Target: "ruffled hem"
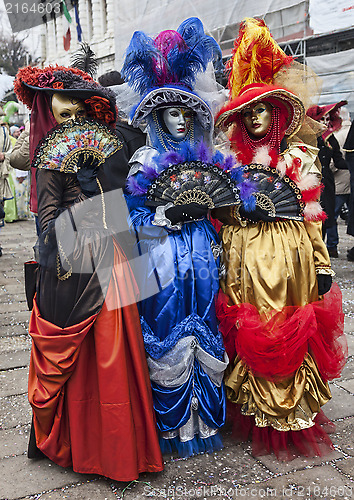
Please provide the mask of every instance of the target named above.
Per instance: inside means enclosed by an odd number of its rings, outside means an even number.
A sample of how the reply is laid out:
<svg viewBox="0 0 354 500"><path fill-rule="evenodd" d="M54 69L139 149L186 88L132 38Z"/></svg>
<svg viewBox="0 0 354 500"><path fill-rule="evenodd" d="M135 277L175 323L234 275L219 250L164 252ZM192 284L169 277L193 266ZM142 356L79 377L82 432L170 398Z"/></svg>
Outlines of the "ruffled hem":
<svg viewBox="0 0 354 500"><path fill-rule="evenodd" d="M327 433L335 432L335 426L324 414L322 410L317 414L312 427L306 429L295 431L279 431L271 427L257 427L253 416L243 416L240 410L240 405L228 403L228 414L227 419L232 421L233 427L232 436L238 442L252 441L252 453L254 457L273 454L281 461L290 461L301 456L312 457L320 457L328 455L334 450L333 444Z"/></svg>
<svg viewBox="0 0 354 500"><path fill-rule="evenodd" d="M223 447L222 439L218 433L214 435L206 438L202 438L198 435L195 435L193 439L185 442L180 441L179 437L175 437L170 439L165 439L160 437L160 445L162 454L177 452L179 456L184 458L203 453L209 453L217 451L222 449Z"/></svg>

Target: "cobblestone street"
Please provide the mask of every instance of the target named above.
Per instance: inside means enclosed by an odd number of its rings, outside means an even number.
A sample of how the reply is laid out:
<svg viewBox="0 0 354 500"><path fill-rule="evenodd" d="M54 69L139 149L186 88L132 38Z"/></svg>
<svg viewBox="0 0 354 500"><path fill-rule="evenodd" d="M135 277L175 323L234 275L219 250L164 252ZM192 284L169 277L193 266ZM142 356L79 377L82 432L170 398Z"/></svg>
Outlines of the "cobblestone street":
<svg viewBox="0 0 354 500"><path fill-rule="evenodd" d="M31 342L27 333L29 316L24 290L23 263L33 257L32 247L35 242L35 221L25 221L5 225L0 231L0 243L3 248L3 255L0 259L0 381L0 498L12 500L28 498L46 500L68 499L73 500L98 500L162 498L188 500L192 498L264 498L271 497L279 499L297 498L354 499L354 374L354 262L346 261L346 251L354 245L354 239L346 235L343 220L339 224L340 242L338 259L333 259L333 268L336 273L335 279L342 291L345 316L345 331L348 339L349 357L341 378L330 384L333 398L324 408L324 412L336 425L336 432L331 436L336 450L326 458L308 459L300 458L287 463L280 462L269 456L254 459L248 444L234 444L226 427L222 432L225 447L222 451L186 459L165 456L165 471L157 474L142 474L138 480L128 484L119 483L100 477L74 473L71 468L63 469L47 459L29 460L26 454L30 425L31 411L27 398L27 379Z"/></svg>

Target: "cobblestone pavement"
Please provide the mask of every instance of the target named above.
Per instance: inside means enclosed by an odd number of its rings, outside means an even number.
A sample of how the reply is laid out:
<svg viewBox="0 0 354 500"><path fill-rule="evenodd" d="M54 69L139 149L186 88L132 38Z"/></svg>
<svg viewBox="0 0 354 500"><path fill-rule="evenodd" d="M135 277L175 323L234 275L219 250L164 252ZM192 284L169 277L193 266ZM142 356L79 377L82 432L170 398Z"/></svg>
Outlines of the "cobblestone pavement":
<svg viewBox="0 0 354 500"><path fill-rule="evenodd" d="M354 263L346 261L346 250L354 245L354 239L346 235L344 223L340 222L340 257L333 260L333 267L337 274L336 280L342 290L345 315L345 330L347 334L349 349L349 358L341 378L331 383L333 398L325 407L325 414L336 423L336 432L332 437L335 447L333 454L324 459L297 459L284 464L269 456L256 459L251 456L249 444L234 444L227 430L222 431L225 446L222 451L212 454L206 454L185 460L165 456L165 470L158 474L144 474L136 481L129 484L113 482L102 477L76 474L70 468L64 469L47 460L28 460L26 454L31 413L26 393L30 346L30 340L27 332L29 316L24 293L23 262L32 258L32 246L35 240L35 229L33 220L8 224L0 232L0 242L3 247L3 255L0 260L0 444L0 499L48 499L94 500L164 498L186 500L192 498L222 499L239 498L264 498L271 497L279 499L298 498L350 499L354 497L354 440L352 432L354 418Z"/></svg>

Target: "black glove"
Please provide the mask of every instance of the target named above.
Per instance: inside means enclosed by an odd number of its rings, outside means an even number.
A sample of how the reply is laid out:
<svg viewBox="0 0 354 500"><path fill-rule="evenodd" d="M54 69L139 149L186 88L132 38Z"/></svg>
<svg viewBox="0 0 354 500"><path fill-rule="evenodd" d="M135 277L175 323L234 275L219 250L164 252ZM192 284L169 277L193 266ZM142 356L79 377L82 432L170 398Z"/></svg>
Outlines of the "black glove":
<svg viewBox="0 0 354 500"><path fill-rule="evenodd" d="M329 291L331 287L332 283L332 277L331 275L323 274L319 274L317 275L318 287L318 293L319 295L323 295Z"/></svg>
<svg viewBox="0 0 354 500"><path fill-rule="evenodd" d="M80 185L83 193L88 197L93 196L96 192L97 188L97 184L96 180L99 168L99 160L95 158L91 155L87 156L83 154L80 154L77 164L77 178Z"/></svg>
<svg viewBox="0 0 354 500"><path fill-rule="evenodd" d="M195 220L199 220L206 216L208 212L208 207L205 205L199 205L195 203L184 205L178 205L170 208L166 210L165 215L171 222L173 226L179 222L190 222Z"/></svg>
<svg viewBox="0 0 354 500"><path fill-rule="evenodd" d="M250 211L246 211L242 203L239 209L239 213L242 218L249 220L252 222L257 222L261 221L268 222L272 222L276 220L276 218L268 215L268 212L264 209L260 208L257 204L254 210Z"/></svg>

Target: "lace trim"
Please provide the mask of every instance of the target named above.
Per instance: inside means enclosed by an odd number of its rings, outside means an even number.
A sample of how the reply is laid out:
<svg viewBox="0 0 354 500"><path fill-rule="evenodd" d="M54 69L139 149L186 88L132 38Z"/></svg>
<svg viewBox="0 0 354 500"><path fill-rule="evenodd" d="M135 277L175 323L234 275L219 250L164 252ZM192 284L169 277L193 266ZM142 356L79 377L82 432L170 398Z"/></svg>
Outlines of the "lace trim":
<svg viewBox="0 0 354 500"><path fill-rule="evenodd" d="M213 241L211 241L211 248L213 255L214 259L216 260L221 256L223 252L223 248L221 243L216 243Z"/></svg>
<svg viewBox="0 0 354 500"><path fill-rule="evenodd" d="M174 347L180 339L189 336L194 336L198 341L202 349L219 360L223 360L224 356L224 347L220 332L216 336L201 318L197 314L193 313L187 317L172 329L171 333L162 341L154 335L151 329L143 317L141 317L141 324L143 337L146 351L153 359L160 359L163 355Z"/></svg>
<svg viewBox="0 0 354 500"><path fill-rule="evenodd" d="M333 277L337 274L330 268L326 267L319 267L317 268L316 269L316 274L321 275L329 275Z"/></svg>
<svg viewBox="0 0 354 500"><path fill-rule="evenodd" d="M171 105L171 103L176 103L191 108L194 112L198 114L198 118L201 125L205 130L210 130L213 126L213 120L212 113L208 105L201 99L198 96L181 89L165 88L161 88L153 90L146 95L138 105L130 124L137 127L157 106L166 105Z"/></svg>
<svg viewBox="0 0 354 500"><path fill-rule="evenodd" d="M290 418L279 418L264 414L255 404L246 403L242 405L241 412L243 415L250 416L254 416L256 426L262 428L267 427L271 427L278 431L286 432L289 431L299 431L313 427L315 424L314 420L317 414L318 413L312 413L307 403L303 397L300 402L292 413Z"/></svg>
<svg viewBox="0 0 354 500"><path fill-rule="evenodd" d="M222 361L209 354L201 348L196 338L191 336L180 339L174 347L163 356L156 360L148 356L147 359L151 381L163 387L180 387L192 376L195 359L197 359L202 369L210 379L214 385L221 388L224 372L228 365L228 356L224 352L224 358Z"/></svg>
<svg viewBox="0 0 354 500"><path fill-rule="evenodd" d="M197 398L192 398L191 411L191 415L187 423L178 429L170 431L161 432L161 437L164 439L172 439L178 437L181 442L185 442L189 441L193 439L195 435L199 435L200 438L204 439L208 438L217 434L218 429L214 429L205 424L198 414L198 399L197 402L197 408L194 407L195 403L194 400Z"/></svg>
<svg viewBox="0 0 354 500"><path fill-rule="evenodd" d="M182 226L182 223L178 223L174 225L172 225L171 221L167 218L165 213L168 209L173 207L175 205L171 202L164 205L163 205L156 207L156 210L154 218L152 222L153 225L158 226L164 226L172 230L181 230Z"/></svg>

